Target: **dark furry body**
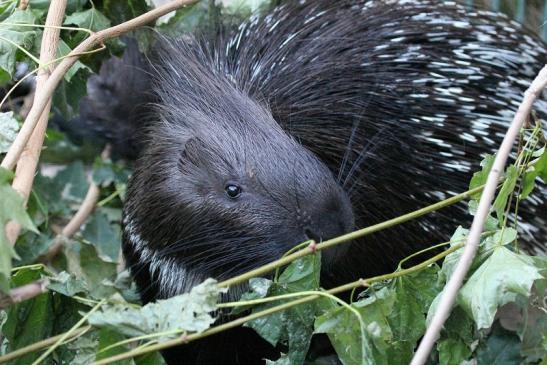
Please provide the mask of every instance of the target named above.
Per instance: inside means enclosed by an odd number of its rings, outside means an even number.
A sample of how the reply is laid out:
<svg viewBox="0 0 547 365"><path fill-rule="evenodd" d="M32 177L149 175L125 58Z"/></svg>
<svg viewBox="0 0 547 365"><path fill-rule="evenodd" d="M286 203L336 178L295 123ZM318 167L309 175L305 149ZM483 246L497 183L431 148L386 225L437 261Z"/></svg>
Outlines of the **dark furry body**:
<svg viewBox="0 0 547 365"><path fill-rule="evenodd" d="M227 278L278 258L286 248L307 238L302 228L311 224L319 237L324 239L349 230L368 226L411 211L465 190L482 156L495 150L527 85L547 60L544 44L501 15L485 12L473 13L453 4L441 5L431 1L342 1L312 1L280 7L263 19L253 18L235 33L215 40L163 42L153 67L132 77L153 82L156 102L145 147L142 139L132 140L131 151L143 149L130 185L124 213L124 254L146 302L183 292L207 277ZM468 218L463 204L359 240L323 267L322 284L326 287L392 270L400 259L421 248L446 240L456 227ZM244 333L210 340L169 353L171 363L250 364L276 352L244 329ZM543 250L547 234L545 221L546 193L543 189L522 206L522 239L530 249ZM242 180L253 194L240 207L220 197L225 180ZM120 125L142 130L141 118L121 118ZM539 114L545 116L547 105L543 99L536 104ZM256 351L248 350L256 342Z"/></svg>

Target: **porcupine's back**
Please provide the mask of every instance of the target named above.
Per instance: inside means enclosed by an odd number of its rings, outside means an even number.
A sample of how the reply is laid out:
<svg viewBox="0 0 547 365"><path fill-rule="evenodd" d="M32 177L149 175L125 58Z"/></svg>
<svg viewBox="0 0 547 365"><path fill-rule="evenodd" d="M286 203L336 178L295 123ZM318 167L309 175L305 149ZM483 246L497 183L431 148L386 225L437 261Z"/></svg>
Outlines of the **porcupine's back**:
<svg viewBox="0 0 547 365"><path fill-rule="evenodd" d="M314 1L279 8L262 21L255 19L245 24L216 55L219 67L233 76L238 84L252 96L268 104L276 120L328 164L351 195L358 227L364 227L411 211L466 190L472 173L478 169L481 156L495 152L521 100L524 91L547 60L546 45L503 15L485 11L471 12L458 5L421 1L364 1L346 2ZM384 271L387 266L420 247L444 241L458 224L467 220L466 205L461 204L411 223L362 239L359 259L367 274ZM544 251L547 238L547 191L544 187L522 205L522 238L527 247ZM534 105L541 119L547 116L547 103L544 97Z"/></svg>

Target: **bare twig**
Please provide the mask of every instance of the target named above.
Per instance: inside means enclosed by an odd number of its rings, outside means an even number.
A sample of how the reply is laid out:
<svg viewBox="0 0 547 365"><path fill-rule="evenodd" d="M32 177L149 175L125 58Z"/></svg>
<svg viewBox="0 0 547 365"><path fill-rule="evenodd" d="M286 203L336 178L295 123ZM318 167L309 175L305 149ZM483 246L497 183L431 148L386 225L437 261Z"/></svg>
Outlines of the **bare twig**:
<svg viewBox="0 0 547 365"><path fill-rule="evenodd" d="M15 288L10 291L9 295L5 295L0 292L0 309L5 308L11 305L33 298L47 291L47 286L49 283L49 278L42 278L32 283Z"/></svg>
<svg viewBox="0 0 547 365"><path fill-rule="evenodd" d="M27 6L28 8L29 0L20 0L18 8L21 10L26 10Z"/></svg>
<svg viewBox="0 0 547 365"><path fill-rule="evenodd" d="M25 141L24 148L18 159L17 167L12 185L14 189L20 193L26 201L29 197L45 134L51 105L51 95L44 99L45 103L44 107L39 116L36 126L29 137L28 144ZM54 59L57 51L60 31L58 28L46 27L44 31L41 44L40 59L41 64L47 63ZM67 0L52 0L48 12L46 20L46 26L58 26L62 24L64 16ZM51 66L39 70L37 77L36 90L34 102L36 104L36 97L46 82L52 70ZM15 222L9 222L6 227L6 234L9 241L14 245L20 231L20 225Z"/></svg>
<svg viewBox="0 0 547 365"><path fill-rule="evenodd" d="M542 91L547 85L547 65L545 65L524 95L523 100L504 138L497 154L492 168L488 176L484 190L481 196L478 208L472 223L467 243L453 274L444 288L438 307L412 360L411 365L421 365L425 363L435 343L439 337L441 330L451 311L459 291L476 254L479 245L480 237L494 197L499 177L503 170L515 140L518 135L519 131L529 115L533 104Z"/></svg>
<svg viewBox="0 0 547 365"><path fill-rule="evenodd" d="M40 117L56 87L70 67L74 64L82 53L107 40L149 23L162 16L170 12L196 2L196 0L175 0L130 20L110 28L97 32L82 42L62 60L52 73L43 87L36 91L36 95L34 103L20 131L1 164L1 166L7 169L12 169L18 162L20 156L37 124Z"/></svg>
<svg viewBox="0 0 547 365"><path fill-rule="evenodd" d="M61 338L67 334L62 332L62 334L40 341L28 346L15 350L4 355L0 359L0 363L4 363L25 355L29 353L41 350L54 344ZM91 326L87 326L78 329L72 332L71 335L66 337L65 341L81 335L91 329Z"/></svg>

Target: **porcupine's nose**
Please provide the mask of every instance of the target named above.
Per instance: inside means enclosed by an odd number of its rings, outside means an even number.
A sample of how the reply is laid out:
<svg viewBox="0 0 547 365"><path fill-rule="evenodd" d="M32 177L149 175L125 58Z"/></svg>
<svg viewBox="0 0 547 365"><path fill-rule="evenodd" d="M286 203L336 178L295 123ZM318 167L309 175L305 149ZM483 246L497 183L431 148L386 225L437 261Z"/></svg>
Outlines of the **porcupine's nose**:
<svg viewBox="0 0 547 365"><path fill-rule="evenodd" d="M349 198L342 192L333 198L324 202L310 206L302 216L304 217L301 226L305 237L319 243L342 235L354 230L354 217ZM334 260L347 251L348 244L333 247L323 251L324 262L328 263Z"/></svg>

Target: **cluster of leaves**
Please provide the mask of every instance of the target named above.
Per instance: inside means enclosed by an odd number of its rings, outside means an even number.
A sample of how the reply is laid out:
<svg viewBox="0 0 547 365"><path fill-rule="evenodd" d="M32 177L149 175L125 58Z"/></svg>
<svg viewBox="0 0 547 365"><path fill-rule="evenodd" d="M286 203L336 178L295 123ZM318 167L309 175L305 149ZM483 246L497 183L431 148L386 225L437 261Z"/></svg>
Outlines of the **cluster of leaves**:
<svg viewBox="0 0 547 365"><path fill-rule="evenodd" d="M130 170L121 163L98 158L99 149L73 145L61 132L49 130L42 161L26 211L20 197L10 186L12 173L0 169L0 292L25 285L43 277L50 277L49 291L0 311L0 356L61 333L74 333L83 316L92 329L50 346L50 358L58 363L85 364L128 351L135 342L140 348L181 337L185 333L200 333L212 326L220 290L214 281L208 280L187 294L141 307L128 271L119 271L121 207ZM327 335L343 364L408 364L461 253L460 247L469 232L465 227L458 227L449 243L453 251L441 262L404 269L402 265L389 279L367 281L370 285L347 304L328 294L319 287L320 252L294 262L273 279L255 278L250 281L248 291L235 306L234 313L268 311L288 301L317 294L318 299L255 319L246 324L268 341L287 350L275 364L324 363L327 359L310 359L309 350L314 336ZM509 218L517 202L529 196L537 181L547 182L547 155L539 126L523 134L520 156L507 170L482 239L479 252L431 359L436 364L459 364L474 360L480 364L538 363L547 353L547 317L544 303L547 263L544 257L529 256L519 251L516 225ZM17 77L17 64L35 65L43 28L30 26L43 23L49 0L31 0L28 10L16 10L16 0L0 1L0 87L12 84ZM154 1L134 0L105 1L69 0L65 26L97 31L137 16L154 6ZM109 53L84 56L66 76L54 101L56 109L66 116L76 113L88 77ZM158 22L155 28L169 35L190 31L218 16L218 9L211 12L211 4L200 2ZM74 238L62 238L58 234L83 201L91 180L101 188L101 198L97 208ZM0 153L5 152L18 128L17 115L3 112L0 116ZM65 55L86 36L85 30L64 29L58 55ZM244 16L264 6L265 2L242 1L221 10L223 15ZM16 221L26 229L14 248L7 242L4 230L7 221ZM60 239L66 240L63 250L47 267L40 263L42 256ZM117 363L122 364L162 364L161 356L154 352ZM482 163L483 169L473 177L470 188L483 185L494 160L489 155ZM10 362L14 364L31 364L39 358L40 352L30 352ZM481 194L476 194L469 203L470 214L474 214ZM109 52L119 53L122 44L115 40L108 47ZM141 45L146 46L146 36L138 35Z"/></svg>

